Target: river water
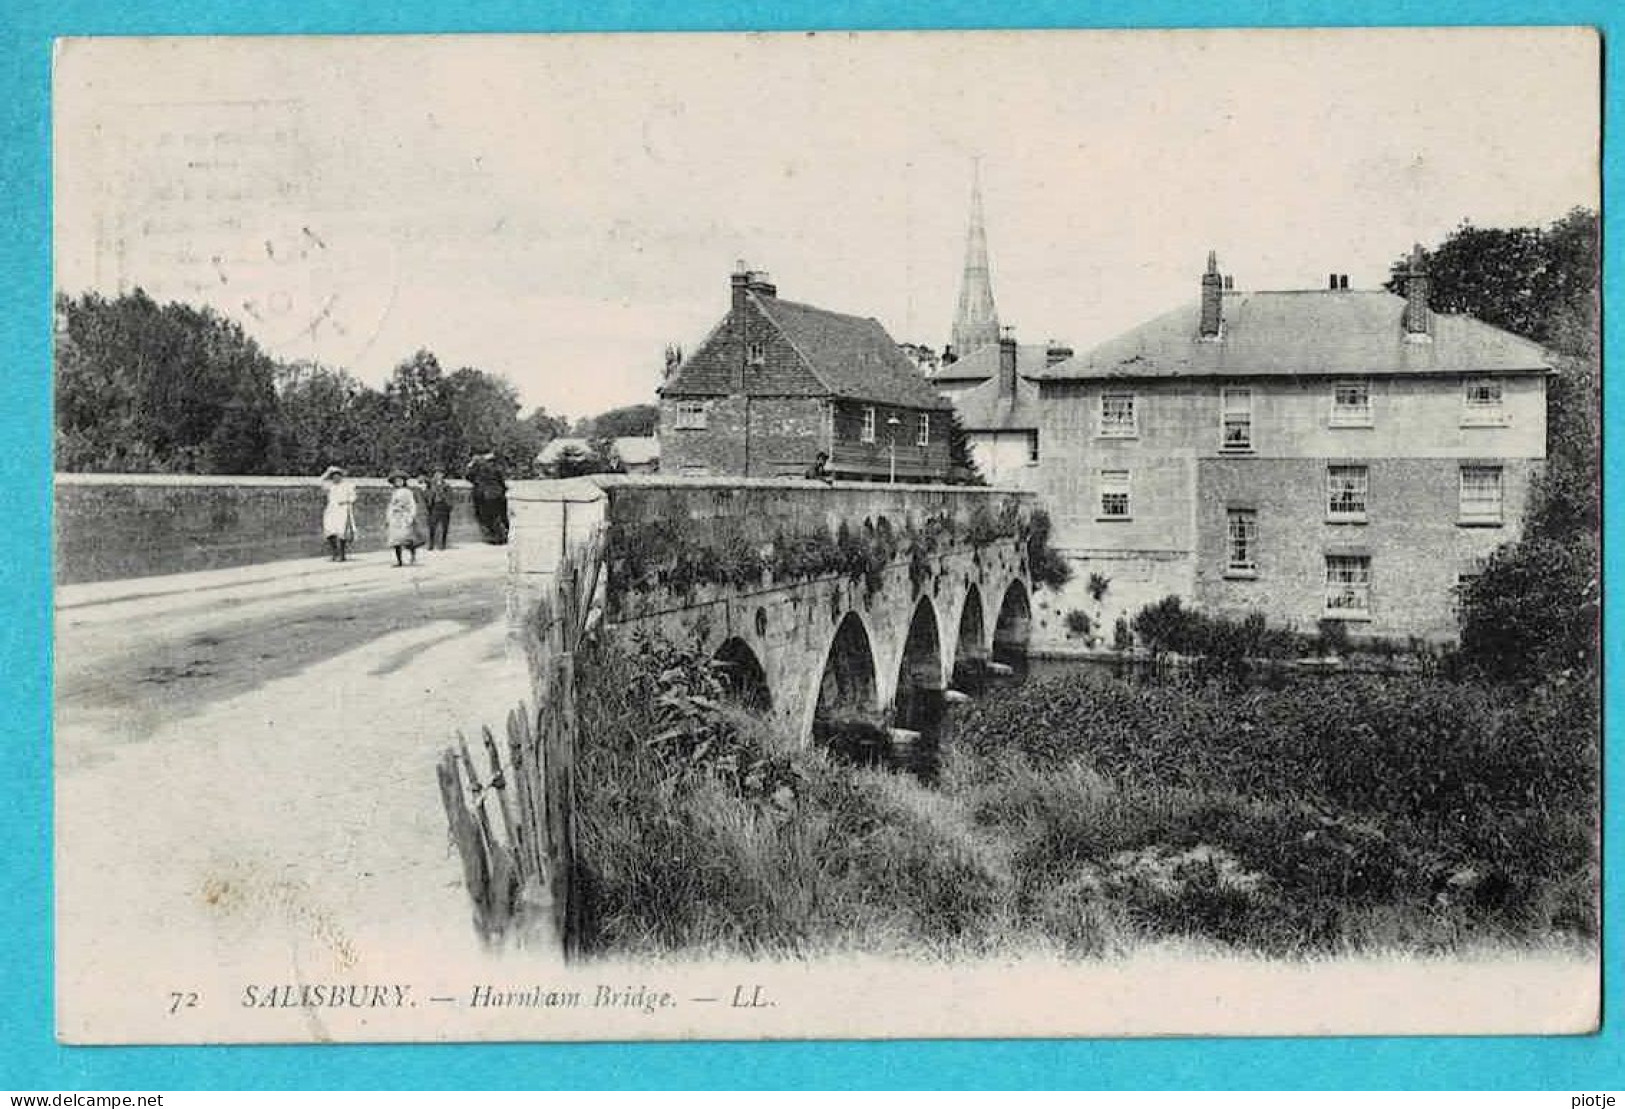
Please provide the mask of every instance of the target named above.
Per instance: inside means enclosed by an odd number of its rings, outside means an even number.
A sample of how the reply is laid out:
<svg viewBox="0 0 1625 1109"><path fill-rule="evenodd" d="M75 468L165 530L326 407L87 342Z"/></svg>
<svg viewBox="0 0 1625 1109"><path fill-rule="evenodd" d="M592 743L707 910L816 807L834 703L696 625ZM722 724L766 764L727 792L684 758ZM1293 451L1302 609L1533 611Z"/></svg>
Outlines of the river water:
<svg viewBox="0 0 1625 1109"><path fill-rule="evenodd" d="M951 740L956 718L965 705L940 690L901 691L895 717L908 725L889 730L861 721L834 722L822 728L819 738L835 756L858 765L879 767L912 774L927 784L936 783L944 750ZM1078 658L1031 658L1013 655L1001 658L997 666L982 664L956 667L952 689L972 700L1005 695L1030 683L1056 676L1085 673L1104 681L1116 680L1117 668L1107 661Z"/></svg>

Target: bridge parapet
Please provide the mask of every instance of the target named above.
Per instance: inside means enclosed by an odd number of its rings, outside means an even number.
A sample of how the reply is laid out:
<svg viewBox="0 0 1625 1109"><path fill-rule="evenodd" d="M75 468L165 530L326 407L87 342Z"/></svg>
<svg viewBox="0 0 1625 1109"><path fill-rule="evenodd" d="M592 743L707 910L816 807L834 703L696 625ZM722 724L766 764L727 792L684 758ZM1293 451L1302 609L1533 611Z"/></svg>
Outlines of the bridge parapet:
<svg viewBox="0 0 1625 1109"><path fill-rule="evenodd" d="M849 689L841 695L877 720L888 720L902 690L940 690L950 682L956 661L986 657L1013 589L1025 621L1027 589L1026 542L1036 499L1030 492L965 487L648 476L598 476L551 482L522 482L511 485L510 618L520 634L535 598L550 590L561 553L600 530L604 538L603 618L611 628L642 628L674 640L697 637L712 651L750 654L759 665L776 713L802 736L809 734L816 710L833 695L824 686L839 677ZM848 647L869 659L833 659Z"/></svg>

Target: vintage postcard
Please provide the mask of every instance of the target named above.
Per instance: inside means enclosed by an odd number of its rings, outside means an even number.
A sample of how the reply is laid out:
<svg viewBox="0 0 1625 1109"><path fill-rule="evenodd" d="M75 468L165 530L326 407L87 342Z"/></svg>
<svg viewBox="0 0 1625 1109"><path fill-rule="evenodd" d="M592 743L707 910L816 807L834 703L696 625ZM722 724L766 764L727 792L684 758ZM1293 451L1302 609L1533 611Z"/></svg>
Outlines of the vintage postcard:
<svg viewBox="0 0 1625 1109"><path fill-rule="evenodd" d="M67 1044L131 1043L1589 1033L1600 1008L1599 38L1585 27L1322 30L61 39L53 62L56 1034Z"/></svg>

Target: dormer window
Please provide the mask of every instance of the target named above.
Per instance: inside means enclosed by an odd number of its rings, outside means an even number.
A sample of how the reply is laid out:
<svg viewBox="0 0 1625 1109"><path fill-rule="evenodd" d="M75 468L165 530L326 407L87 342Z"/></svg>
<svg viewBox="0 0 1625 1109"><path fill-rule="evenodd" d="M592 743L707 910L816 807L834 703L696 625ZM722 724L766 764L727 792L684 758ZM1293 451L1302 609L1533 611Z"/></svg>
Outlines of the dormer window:
<svg viewBox="0 0 1625 1109"><path fill-rule="evenodd" d="M1468 378L1465 384L1462 426L1498 427L1507 425L1508 420L1503 404L1503 386L1499 379L1486 377Z"/></svg>

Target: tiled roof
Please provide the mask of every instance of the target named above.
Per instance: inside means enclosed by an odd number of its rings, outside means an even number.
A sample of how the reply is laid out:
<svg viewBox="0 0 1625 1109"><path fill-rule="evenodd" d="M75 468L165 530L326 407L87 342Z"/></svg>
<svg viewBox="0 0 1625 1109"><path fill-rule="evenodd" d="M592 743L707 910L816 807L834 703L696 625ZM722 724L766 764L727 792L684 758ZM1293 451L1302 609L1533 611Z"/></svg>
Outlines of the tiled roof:
<svg viewBox="0 0 1625 1109"><path fill-rule="evenodd" d="M1466 315L1433 314L1432 342L1407 342L1401 322L1405 299L1384 291L1225 292L1223 339L1205 342L1198 338L1200 305L1197 301L1153 319L1074 358L1031 374L1041 380L1125 377L1349 375L1545 372L1552 364L1540 346Z"/></svg>
<svg viewBox="0 0 1625 1109"><path fill-rule="evenodd" d="M799 303L751 293L752 300L778 328L821 382L836 396L904 407L940 409L951 406L931 387L876 319L837 313Z"/></svg>
<svg viewBox="0 0 1625 1109"><path fill-rule="evenodd" d="M935 382L953 382L989 380L997 375L999 350L998 345L982 346L951 364L941 367L929 380ZM1017 374L1031 376L1044 368L1047 358L1047 346L1043 344L1017 344Z"/></svg>
<svg viewBox="0 0 1625 1109"><path fill-rule="evenodd" d="M1018 376L1014 396L1000 396L998 380L989 380L962 392L954 397L955 408L962 426L968 431L1018 430L1033 429L1038 426L1038 385Z"/></svg>

